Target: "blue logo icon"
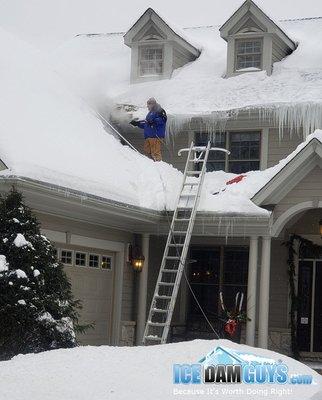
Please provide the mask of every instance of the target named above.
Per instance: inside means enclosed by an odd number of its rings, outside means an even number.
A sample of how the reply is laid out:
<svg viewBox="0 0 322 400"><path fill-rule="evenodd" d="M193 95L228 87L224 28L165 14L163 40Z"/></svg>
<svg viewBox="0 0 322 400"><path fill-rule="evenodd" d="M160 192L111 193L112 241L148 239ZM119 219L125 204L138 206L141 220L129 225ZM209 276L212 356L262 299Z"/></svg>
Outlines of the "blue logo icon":
<svg viewBox="0 0 322 400"><path fill-rule="evenodd" d="M195 364L174 364L173 369L173 382L176 384L226 384L224 383L235 384L241 383L250 384L278 384L282 385L287 383L294 384L312 384L312 375L304 375L288 376L288 366L281 361L277 361L249 353L234 350L219 346Z"/></svg>

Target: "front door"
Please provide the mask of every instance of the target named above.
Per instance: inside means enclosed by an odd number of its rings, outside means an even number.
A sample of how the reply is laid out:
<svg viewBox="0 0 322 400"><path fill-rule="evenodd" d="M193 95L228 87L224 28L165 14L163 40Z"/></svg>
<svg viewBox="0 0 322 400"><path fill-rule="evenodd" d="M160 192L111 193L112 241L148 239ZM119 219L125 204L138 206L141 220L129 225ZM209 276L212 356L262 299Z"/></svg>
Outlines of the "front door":
<svg viewBox="0 0 322 400"><path fill-rule="evenodd" d="M298 312L298 343L300 351L311 352L322 352L322 270L322 260L301 260L299 263L299 271L298 294L299 303Z"/></svg>

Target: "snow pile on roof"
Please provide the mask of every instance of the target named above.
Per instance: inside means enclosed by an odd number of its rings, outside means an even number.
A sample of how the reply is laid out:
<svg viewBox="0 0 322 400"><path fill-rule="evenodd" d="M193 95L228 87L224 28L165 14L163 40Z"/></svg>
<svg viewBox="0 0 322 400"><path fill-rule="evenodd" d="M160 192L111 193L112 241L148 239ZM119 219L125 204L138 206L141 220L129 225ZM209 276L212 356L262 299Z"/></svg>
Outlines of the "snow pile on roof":
<svg viewBox="0 0 322 400"><path fill-rule="evenodd" d="M298 400L319 399L322 394L322 377L305 365L286 356L267 350L237 344L224 340L195 340L195 341L145 347L110 347L106 346L94 347L82 347L66 350L55 350L38 354L21 355L1 364L2 383L1 387L3 399L18 400L30 398L34 400L92 400L121 400L128 399L139 400L144 399L165 400L183 397L188 400L199 398L213 398L214 396L192 394L196 390L205 390L209 388L220 391L216 398L231 400L237 398L233 391L239 390L238 399L243 400L257 397L247 395L247 390L255 390L254 385L240 384L211 384L187 385L173 384L173 364L189 364L197 363L210 352L220 346L226 349L254 355L255 362L260 357L277 362L281 359L288 367L289 376L296 374L312 375L313 384L279 385L275 383L269 384L256 384L256 390L267 391L266 399L271 400L280 397L276 391L288 389L289 394L285 395L290 400ZM174 395L174 389L193 391L182 396ZM222 393L222 390L232 391L232 395Z"/></svg>
<svg viewBox="0 0 322 400"><path fill-rule="evenodd" d="M313 133L303 142L288 156L276 165L263 171L251 171L245 174L245 177L237 183L226 185L227 181L236 177L236 175L226 173L221 171L217 172L211 172L206 174L204 186L204 190L199 209L206 210L210 208L215 209L219 212L233 213L241 209L248 208L250 215L252 212L259 215L260 211L264 214L269 212L265 210L258 208L250 199L263 187L308 144L311 140L316 139L322 143L322 130L318 130ZM219 193L214 195L211 193Z"/></svg>
<svg viewBox="0 0 322 400"><path fill-rule="evenodd" d="M274 65L273 75L269 76L264 71L248 73L226 79L226 43L220 36L218 26L184 29L185 34L194 42L198 42L203 49L199 59L175 71L171 79L130 85L130 50L123 42L123 36L115 34L78 36L61 47L53 54L59 73L65 76L68 82L94 104L102 109L106 108L110 100L115 104L129 104L139 108L137 116L144 116L146 99L154 95L170 114L175 117L177 122L196 115L212 115L213 120L229 118L231 110L235 110L235 117L239 109L254 109L261 110L260 116L265 116L264 108L267 115L281 125L288 124L297 128L304 123L305 135L322 126L322 40L322 19L316 19L285 21L278 24L294 40L299 42L298 48L289 56Z"/></svg>
<svg viewBox="0 0 322 400"><path fill-rule="evenodd" d="M122 145L110 134L105 131L101 123L82 101L67 90L65 84L35 50L3 31L0 31L0 47L2 51L2 61L0 65L0 85L1 89L0 104L0 159L10 168L1 172L1 176L21 176L99 196L109 199L147 208L163 209L166 197L169 208L174 206L176 192L172 189L180 185L182 174L166 163L155 164L154 162ZM160 179L160 174L164 179Z"/></svg>

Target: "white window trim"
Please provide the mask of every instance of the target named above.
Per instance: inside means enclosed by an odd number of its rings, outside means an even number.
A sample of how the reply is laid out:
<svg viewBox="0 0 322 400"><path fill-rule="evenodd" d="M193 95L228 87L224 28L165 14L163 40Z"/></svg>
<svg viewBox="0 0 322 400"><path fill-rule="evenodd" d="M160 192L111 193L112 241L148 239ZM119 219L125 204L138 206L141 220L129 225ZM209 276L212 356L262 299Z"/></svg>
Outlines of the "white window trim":
<svg viewBox="0 0 322 400"><path fill-rule="evenodd" d="M147 44L143 44L139 45L138 50L138 66L137 64L138 72L138 76L139 78L158 77L162 76L164 72L165 62L165 50L163 45L155 43L151 43ZM142 50L147 48L154 49L161 49L162 51L162 70L160 73L154 72L156 73L146 74L142 74L141 71L141 56Z"/></svg>
<svg viewBox="0 0 322 400"><path fill-rule="evenodd" d="M74 264L74 250L62 248L61 249L57 250L59 254L59 260L63 265L68 266L73 266ZM66 263L63 262L61 258L62 257L62 253L63 251L70 252L71 252L71 262L70 264Z"/></svg>
<svg viewBox="0 0 322 400"><path fill-rule="evenodd" d="M263 148L264 150L263 143L262 145L264 135L263 134L263 129L257 129L241 130L237 129L235 130L228 130L224 132L222 132L223 135L227 135L226 137L225 144L225 148L226 150L230 150L230 134L233 133L258 133L260 134L259 149L259 157L258 159L236 160L231 160L234 161L241 161L239 162L248 161L258 161L259 163L259 169L257 170L262 170L262 164ZM225 168L224 172L229 172L229 162L230 160L228 155L226 154L224 160L221 161L225 163ZM268 147L268 136L265 138L267 139L267 143L265 143ZM202 134L205 132L196 132L196 134L200 133ZM267 155L266 157L266 166L267 164ZM266 153L268 149L267 147L266 151ZM220 160L217 161L220 162ZM268 135L268 130L267 133Z"/></svg>
<svg viewBox="0 0 322 400"><path fill-rule="evenodd" d="M263 38L261 37L244 37L246 38L240 37L236 37L234 41L234 71L237 72L243 71L247 70L247 67L243 68L238 68L237 59L238 61L238 51L237 53L238 42L253 41L260 41L261 45L261 49L260 53L246 53L243 55L249 55L260 54L260 67L249 67L251 68L255 68L259 70L263 70L263 51L264 45Z"/></svg>
<svg viewBox="0 0 322 400"><path fill-rule="evenodd" d="M83 251L79 250L75 250L74 255L74 266L78 268L78 267L81 268L87 268L88 266L89 259L88 252ZM85 265L77 265L76 262L76 255L77 253L84 254L85 254Z"/></svg>
<svg viewBox="0 0 322 400"><path fill-rule="evenodd" d="M101 268L100 269L101 258L100 254L94 253L93 252L89 252L88 255L88 268L89 268L93 270L100 270ZM98 258L98 267L96 267L90 266L90 256L97 256Z"/></svg>
<svg viewBox="0 0 322 400"><path fill-rule="evenodd" d="M106 271L109 272L113 271L114 261L114 256L110 255L102 254L101 257L100 268L102 271ZM111 261L111 268L102 268L103 257L109 258Z"/></svg>

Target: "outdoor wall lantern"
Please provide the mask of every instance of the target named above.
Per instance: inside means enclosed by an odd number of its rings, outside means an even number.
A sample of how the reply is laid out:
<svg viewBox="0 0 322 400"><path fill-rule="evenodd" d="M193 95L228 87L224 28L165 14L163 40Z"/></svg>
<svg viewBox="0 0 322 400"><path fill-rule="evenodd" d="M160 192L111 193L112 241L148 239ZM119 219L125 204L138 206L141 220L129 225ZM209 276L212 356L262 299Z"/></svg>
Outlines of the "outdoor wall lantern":
<svg viewBox="0 0 322 400"><path fill-rule="evenodd" d="M319 230L321 238L322 238L322 218L319 222Z"/></svg>
<svg viewBox="0 0 322 400"><path fill-rule="evenodd" d="M142 254L141 249L137 246L130 246L129 253L129 260L133 268L136 272L141 272L143 268L145 259L144 255Z"/></svg>

